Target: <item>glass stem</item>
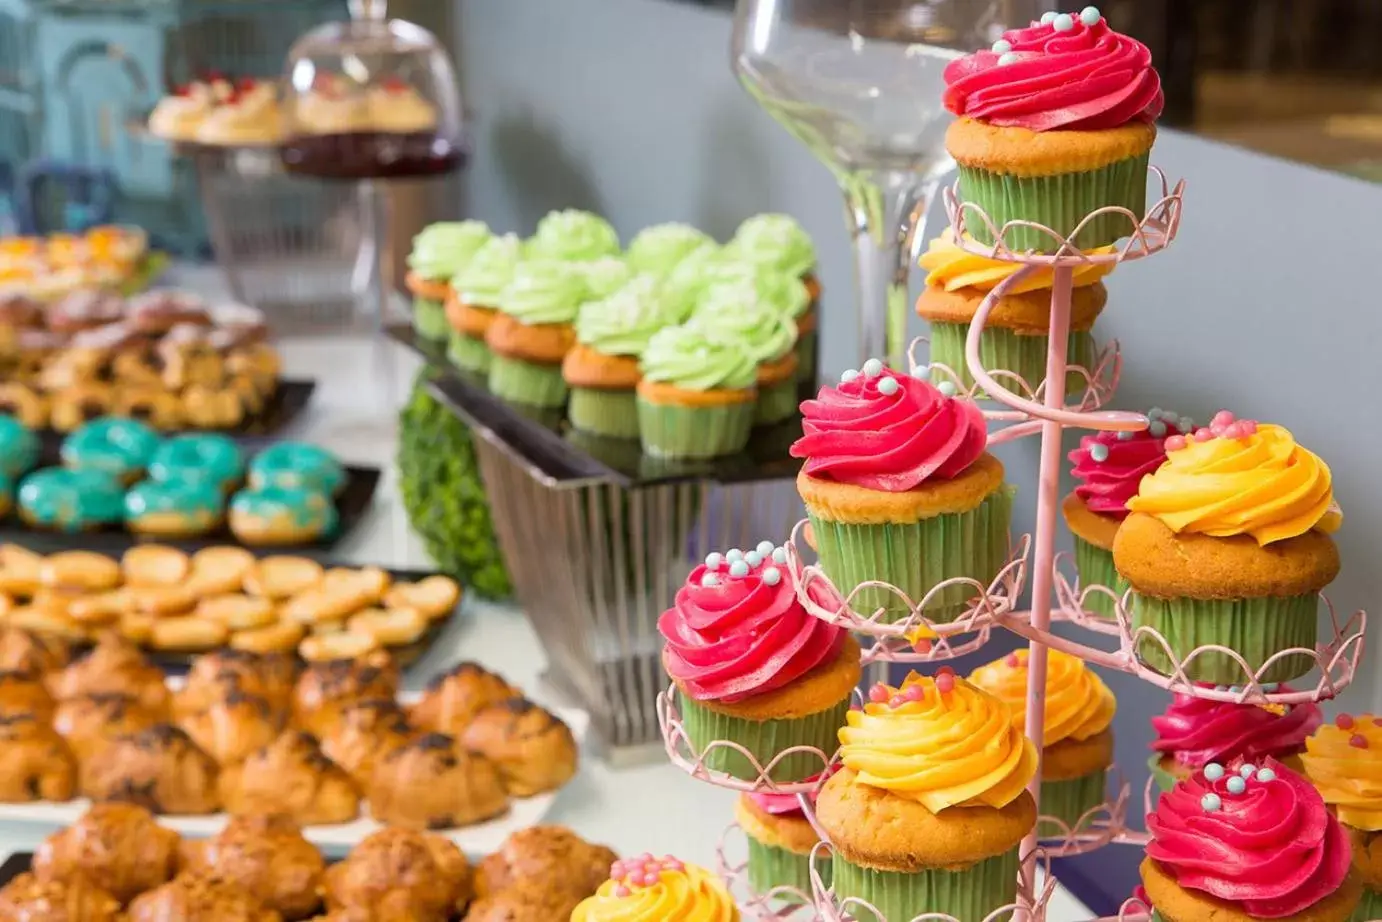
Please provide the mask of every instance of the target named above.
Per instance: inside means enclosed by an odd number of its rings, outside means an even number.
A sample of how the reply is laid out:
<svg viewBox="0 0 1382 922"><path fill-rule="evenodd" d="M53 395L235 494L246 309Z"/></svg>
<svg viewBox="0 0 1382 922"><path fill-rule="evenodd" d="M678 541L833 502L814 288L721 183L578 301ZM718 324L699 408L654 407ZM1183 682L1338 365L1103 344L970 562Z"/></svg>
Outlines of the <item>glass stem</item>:
<svg viewBox="0 0 1382 922"><path fill-rule="evenodd" d="M907 344L907 320L910 312L909 279L918 254L917 242L924 241L925 218L937 183L911 172L860 172L840 174L855 255L859 334L860 363L871 357L884 357L893 368L904 369Z"/></svg>

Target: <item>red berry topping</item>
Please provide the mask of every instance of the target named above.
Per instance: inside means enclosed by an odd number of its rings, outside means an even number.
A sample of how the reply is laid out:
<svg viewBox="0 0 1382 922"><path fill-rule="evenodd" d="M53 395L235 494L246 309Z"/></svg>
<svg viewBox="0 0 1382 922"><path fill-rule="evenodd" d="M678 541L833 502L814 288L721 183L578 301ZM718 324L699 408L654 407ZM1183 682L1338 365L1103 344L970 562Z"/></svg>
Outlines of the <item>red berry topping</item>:
<svg viewBox="0 0 1382 922"><path fill-rule="evenodd" d="M1349 740L1349 745L1354 748L1365 749L1369 748L1368 740L1362 734L1353 734Z"/></svg>
<svg viewBox="0 0 1382 922"><path fill-rule="evenodd" d="M1354 719L1350 714L1342 713L1335 717L1335 725L1340 729L1347 730L1353 728L1355 723Z"/></svg>

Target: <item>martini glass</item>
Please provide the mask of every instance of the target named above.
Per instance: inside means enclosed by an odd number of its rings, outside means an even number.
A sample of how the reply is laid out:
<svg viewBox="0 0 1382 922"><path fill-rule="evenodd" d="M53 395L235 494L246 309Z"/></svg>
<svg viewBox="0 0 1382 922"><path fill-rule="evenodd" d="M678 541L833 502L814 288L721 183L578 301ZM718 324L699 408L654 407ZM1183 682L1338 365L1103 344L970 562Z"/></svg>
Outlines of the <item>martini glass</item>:
<svg viewBox="0 0 1382 922"><path fill-rule="evenodd" d="M925 237L925 216L942 177L954 167L944 148L944 134L952 118L942 105L945 66L960 55L991 44L1007 29L1026 25L1039 16L1037 0L737 0L732 43L732 66L746 90L833 173L844 195L855 255L861 359L883 355L900 368L905 354L909 275Z"/></svg>

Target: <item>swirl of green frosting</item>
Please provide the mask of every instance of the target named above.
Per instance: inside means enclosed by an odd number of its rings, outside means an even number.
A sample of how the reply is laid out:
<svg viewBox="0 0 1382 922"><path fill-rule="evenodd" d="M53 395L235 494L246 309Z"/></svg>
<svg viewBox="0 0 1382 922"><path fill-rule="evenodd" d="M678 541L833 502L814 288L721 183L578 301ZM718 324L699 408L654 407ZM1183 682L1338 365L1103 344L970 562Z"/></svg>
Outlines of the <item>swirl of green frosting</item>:
<svg viewBox="0 0 1382 922"><path fill-rule="evenodd" d="M500 296L498 306L503 312L528 325L573 323L586 296L585 280L578 267L573 264L549 260L527 260L519 263L510 282Z"/></svg>
<svg viewBox="0 0 1382 922"><path fill-rule="evenodd" d="M689 315L698 307L703 296L710 288L723 283L734 282L753 278L757 271L753 265L737 257L725 247L713 246L703 246L682 260L667 277L665 285L667 296L677 301L683 311Z"/></svg>
<svg viewBox="0 0 1382 922"><path fill-rule="evenodd" d="M598 300L608 297L623 287L630 281L634 274L628 263L617 257L604 257L599 259L577 264L585 281L587 292L587 300Z"/></svg>
<svg viewBox="0 0 1382 922"><path fill-rule="evenodd" d="M666 223L647 228L635 236L628 248L627 259L636 272L646 272L666 277L686 258L703 247L716 247L714 240L702 231L683 223Z"/></svg>
<svg viewBox="0 0 1382 922"><path fill-rule="evenodd" d="M641 369L645 378L651 381L667 383L686 390L704 390L721 389L748 390L756 384L758 363L739 340L717 333L710 333L698 328L684 325L665 328L651 337L641 357Z"/></svg>
<svg viewBox="0 0 1382 922"><path fill-rule="evenodd" d="M794 320L804 315L811 304L811 294L800 275L783 272L772 269L762 269L756 276L756 287L759 300L784 317Z"/></svg>
<svg viewBox="0 0 1382 922"><path fill-rule="evenodd" d="M487 225L480 221L467 221L434 223L425 228L414 238L412 251L408 258L408 266L428 280L447 281L454 277L491 238L492 234Z"/></svg>
<svg viewBox="0 0 1382 922"><path fill-rule="evenodd" d="M638 356L642 354L652 336L667 327L677 325L685 319L675 304L663 295L661 280L650 274L640 274L609 297L584 304L576 321L577 338L583 344L598 352L608 355Z"/></svg>
<svg viewBox="0 0 1382 922"><path fill-rule="evenodd" d="M748 219L742 223L728 246L739 256L759 266L768 266L799 277L811 271L816 263L816 253L811 239L794 219L784 214L763 214Z"/></svg>
<svg viewBox="0 0 1382 922"><path fill-rule="evenodd" d="M527 242L528 254L531 258L579 262L591 261L608 256L617 256L621 249L616 231L606 220L589 212L569 209L551 212L539 221L534 236Z"/></svg>
<svg viewBox="0 0 1382 922"><path fill-rule="evenodd" d="M788 318L762 301L752 280L718 284L708 291L688 324L707 333L727 335L739 340L758 363L770 362L781 358L794 348L797 337L795 327Z"/></svg>
<svg viewBox="0 0 1382 922"><path fill-rule="evenodd" d="M504 290L509 284L520 261L522 243L514 233L491 238L451 280L451 286L464 302L476 306L491 307L498 304Z"/></svg>

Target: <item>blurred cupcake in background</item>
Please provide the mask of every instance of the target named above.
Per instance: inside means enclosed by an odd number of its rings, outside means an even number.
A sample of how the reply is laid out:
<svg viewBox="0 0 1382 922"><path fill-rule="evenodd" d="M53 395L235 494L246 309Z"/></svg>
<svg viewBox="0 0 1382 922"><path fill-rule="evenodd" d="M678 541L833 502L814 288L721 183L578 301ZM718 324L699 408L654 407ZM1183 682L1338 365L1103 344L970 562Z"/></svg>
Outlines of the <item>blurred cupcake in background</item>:
<svg viewBox="0 0 1382 922"><path fill-rule="evenodd" d="M669 277L684 260L703 248L718 249L717 244L709 235L689 225L680 223L664 223L644 229L637 234L630 243L626 255L627 262L634 272L648 274L661 278Z"/></svg>
<svg viewBox="0 0 1382 922"><path fill-rule="evenodd" d="M1352 845L1352 864L1363 885L1362 899L1350 922L1370 922L1382 917L1382 718L1371 714L1352 715L1338 714L1332 724L1321 725L1305 740L1305 753L1300 757L1305 776L1338 818Z"/></svg>
<svg viewBox="0 0 1382 922"><path fill-rule="evenodd" d="M500 312L492 321L486 334L486 343L493 354L488 381L490 390L502 399L541 408L562 407L569 393L562 375L562 362L576 341L574 324L587 294L583 275L575 265L551 260L529 260L520 262L500 298Z"/></svg>
<svg viewBox="0 0 1382 922"><path fill-rule="evenodd" d="M1079 446L1068 455L1077 484L1074 491L1063 500L1062 513L1074 537L1075 560L1081 587L1105 586L1121 598L1129 586L1114 567L1112 550L1117 529L1128 515L1127 503L1135 495L1143 478L1156 472L1166 458L1165 439L1194 432L1194 420L1154 407L1148 414L1151 423L1147 429L1136 432L1102 432L1082 438ZM1092 593L1085 598L1084 608L1106 617L1114 617L1115 601L1102 593Z"/></svg>
<svg viewBox="0 0 1382 922"><path fill-rule="evenodd" d="M677 325L684 319L674 302L664 296L660 280L651 274L639 275L607 297L584 304L575 322L577 344L566 354L561 372L570 390L568 416L574 429L607 437L636 439L639 434L636 388L641 376L639 361L651 338L663 329Z"/></svg>
<svg viewBox="0 0 1382 922"><path fill-rule="evenodd" d="M689 321L689 325L713 335L725 335L740 341L757 363L757 401L754 420L756 425L771 425L793 416L798 408L797 379L796 328L790 320L760 299L757 286L753 280L745 279L738 282L724 283L709 289Z"/></svg>
<svg viewBox="0 0 1382 922"><path fill-rule="evenodd" d="M1023 265L975 256L957 246L949 229L931 241L919 263L928 273L925 287L916 304L916 313L930 325L930 362L947 366L967 392L975 385L965 357L965 342L974 317L982 302L998 285L1024 269ZM1044 382L1049 341L1050 307L1053 270L1041 267L1007 290L991 311L980 339L980 351L985 369L1011 372L1021 377L1033 391ZM1076 268L1073 274L1067 364L1093 370L1098 350L1090 331L1107 302L1107 290L1101 281L1113 267L1089 264ZM1075 371L1066 374L1066 390L1074 396L1084 389L1087 380ZM943 370L932 371L933 384L950 379ZM1014 382L999 376L999 383L1020 393ZM1113 252L1109 246L1095 253Z"/></svg>
<svg viewBox="0 0 1382 922"><path fill-rule="evenodd" d="M453 364L464 370L485 374L489 369L492 355L484 339L499 310L498 306L504 290L510 283L520 260L522 242L513 234L491 237L451 279L445 311L449 328L447 354Z"/></svg>
<svg viewBox="0 0 1382 922"><path fill-rule="evenodd" d="M734 806L736 821L748 840L748 873L751 892L763 897L777 888L789 888L811 897L811 853L821 838L804 813L798 796L766 793L742 794ZM825 886L831 885L830 862L822 859L816 868ZM788 904L797 902L790 893L774 895ZM814 792L807 795L813 808L817 797Z"/></svg>
<svg viewBox="0 0 1382 922"><path fill-rule="evenodd" d="M446 341L450 330L445 311L450 281L491 237L491 232L483 222L469 220L458 222L442 222L427 226L413 239L413 247L407 261L410 270L405 283L414 297L412 324L419 335L429 340Z"/></svg>
<svg viewBox="0 0 1382 922"><path fill-rule="evenodd" d="M569 262L590 262L620 254L620 244L617 233L605 219L586 211L568 209L550 212L539 221L534 234L525 244L525 256L530 259Z"/></svg>
<svg viewBox="0 0 1382 922"><path fill-rule="evenodd" d="M756 412L758 363L743 341L729 335L684 325L666 328L652 336L642 355L640 365L642 377L637 386L639 432L645 453L664 458L691 459L716 457L740 453L748 443Z"/></svg>
<svg viewBox="0 0 1382 922"><path fill-rule="evenodd" d="M727 247L734 255L760 268L768 268L800 279L806 284L812 302L818 301L821 290L815 274L817 258L813 241L796 220L786 214L766 213L749 218L742 223Z"/></svg>

